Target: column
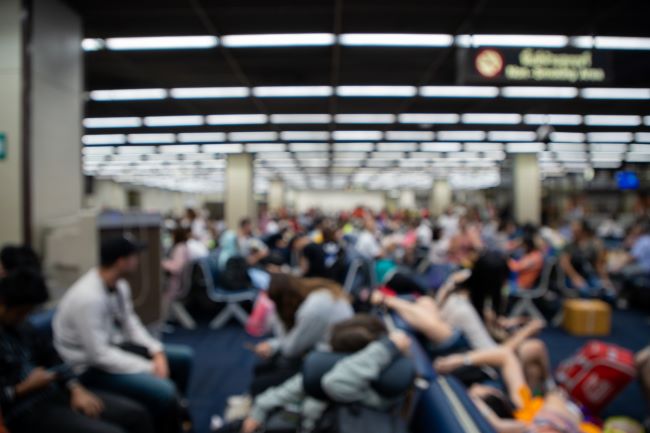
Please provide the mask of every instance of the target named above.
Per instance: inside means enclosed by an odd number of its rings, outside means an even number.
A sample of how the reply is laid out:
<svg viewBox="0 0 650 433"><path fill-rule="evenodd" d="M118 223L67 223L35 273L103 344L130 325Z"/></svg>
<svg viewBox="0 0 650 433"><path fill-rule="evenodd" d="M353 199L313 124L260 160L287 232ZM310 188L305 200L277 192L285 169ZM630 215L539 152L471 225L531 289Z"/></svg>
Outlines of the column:
<svg viewBox="0 0 650 433"><path fill-rule="evenodd" d="M439 179L434 181L430 199L430 209L432 216L438 216L444 213L452 202L452 191L448 181L444 179Z"/></svg>
<svg viewBox="0 0 650 433"><path fill-rule="evenodd" d="M22 242L24 237L23 220L23 201L22 178L23 172L22 163L23 159L22 150L22 104L23 70L22 55L23 45L21 31L21 0L2 0L0 5L0 145L4 148L0 150L0 204L0 244Z"/></svg>
<svg viewBox="0 0 650 433"><path fill-rule="evenodd" d="M416 198L415 191L411 190L402 190L399 195L398 202L398 208L403 209L413 210L417 209Z"/></svg>
<svg viewBox="0 0 650 433"><path fill-rule="evenodd" d="M269 187L267 199L268 203L268 207L270 211L277 211L285 207L285 194L284 181L275 179L270 182Z"/></svg>
<svg viewBox="0 0 650 433"><path fill-rule="evenodd" d="M530 223L538 225L541 221L541 181L539 164L538 159L536 154L515 154L513 162L513 191L514 213L515 220L521 224Z"/></svg>
<svg viewBox="0 0 650 433"><path fill-rule="evenodd" d="M228 228L236 229L241 219L246 217L255 220L257 216L254 198L253 173L253 156L250 154L232 154L227 156L225 187L225 220Z"/></svg>

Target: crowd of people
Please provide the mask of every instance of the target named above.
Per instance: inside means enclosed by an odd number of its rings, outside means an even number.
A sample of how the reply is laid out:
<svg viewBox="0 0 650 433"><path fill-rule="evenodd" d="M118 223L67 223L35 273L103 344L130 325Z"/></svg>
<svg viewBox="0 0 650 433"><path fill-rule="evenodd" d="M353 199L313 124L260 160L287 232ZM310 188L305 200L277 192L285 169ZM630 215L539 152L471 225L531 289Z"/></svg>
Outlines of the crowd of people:
<svg viewBox="0 0 650 433"><path fill-rule="evenodd" d="M185 272L200 260L209 261L223 290L241 290L255 285L273 306L265 329L271 336L250 347L258 359L247 396L232 399L222 431L251 433L264 430L277 410L300 407L297 431L320 432L328 402L361 402L378 410L405 403L407 396L387 399L373 388L382 371L396 358L408 356L411 340L405 333L385 326L375 312L393 312L416 334L439 374L453 374L466 386L473 401L497 432L598 432L584 422L580 409L556 386L546 345L535 336L547 325L543 320L507 316L510 295L537 288L546 267L553 263L552 299L568 296L599 298L624 309L631 299L643 299L650 291L650 224L647 218L638 219L622 234L615 254L584 218L569 219L562 224L518 225L505 213L456 205L434 219L426 212L376 212L360 207L348 213L326 215L314 210L300 215L284 211L262 215L257 224L245 218L236 227L226 228L189 209L182 218L167 220L167 255L160 265L167 275L164 300L168 307L183 289ZM4 422L12 433L46 430L72 432L179 432L190 427L186 394L192 370L192 352L188 348L164 345L144 327L134 310L126 277L137 269L141 244L127 236L104 240L99 265L80 278L57 305L51 341L36 341L26 317L49 297L37 255L27 247L6 246L1 255L0 306L0 400ZM327 350L346 355L322 378L321 384L328 401L306 394L302 369L304 358L314 350ZM639 377L645 390L650 393L650 357L647 350L638 355ZM259 283L252 275L253 270L269 275Z"/></svg>

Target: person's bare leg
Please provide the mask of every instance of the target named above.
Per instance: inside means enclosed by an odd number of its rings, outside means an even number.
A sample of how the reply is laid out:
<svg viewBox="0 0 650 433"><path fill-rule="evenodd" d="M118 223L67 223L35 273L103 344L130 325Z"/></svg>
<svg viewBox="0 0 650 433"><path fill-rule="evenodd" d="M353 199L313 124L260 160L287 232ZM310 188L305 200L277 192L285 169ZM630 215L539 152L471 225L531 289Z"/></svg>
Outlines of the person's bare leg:
<svg viewBox="0 0 650 433"><path fill-rule="evenodd" d="M376 304L383 302L386 307L398 313L400 317L415 329L423 334L433 342L437 344L444 342L453 335L453 329L446 323L441 320L437 307L433 300L426 301L422 300L415 303L401 299L397 297L382 297L378 292L374 292L372 298L372 302ZM427 296L420 299L429 299Z"/></svg>
<svg viewBox="0 0 650 433"><path fill-rule="evenodd" d="M549 377L551 377L551 368L547 348L543 341L535 339L523 341L516 352L518 354L526 375L527 382L532 389L545 385ZM534 378L529 372L535 369L537 365L539 370L539 378Z"/></svg>
<svg viewBox="0 0 650 433"><path fill-rule="evenodd" d="M636 356L636 365L637 367L639 380L644 394L646 398L646 402L650 412L650 347L649 347L639 352Z"/></svg>
<svg viewBox="0 0 650 433"><path fill-rule="evenodd" d="M520 393L521 389L527 387L523 369L521 363L515 353L511 349L501 346L495 348L469 352L465 354L459 354L441 358L435 361L434 366L437 371L442 374L449 373L454 370L465 365L484 366L488 366L499 369L503 380L508 390L508 394L511 400L516 407L521 408L523 403Z"/></svg>

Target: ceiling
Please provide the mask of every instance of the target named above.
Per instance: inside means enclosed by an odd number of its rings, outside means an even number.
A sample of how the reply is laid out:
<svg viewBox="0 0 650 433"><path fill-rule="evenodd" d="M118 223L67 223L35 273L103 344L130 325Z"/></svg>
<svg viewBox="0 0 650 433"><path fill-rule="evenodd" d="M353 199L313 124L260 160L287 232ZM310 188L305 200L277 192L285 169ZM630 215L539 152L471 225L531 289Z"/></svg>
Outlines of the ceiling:
<svg viewBox="0 0 650 433"><path fill-rule="evenodd" d="M110 1L68 0L83 18L85 38L97 40L102 47L110 38L162 36L213 36L221 41L217 46L199 49L121 51L103 48L85 53L86 118L137 118L127 127L86 127L85 160L86 173L189 190L219 190L223 184L224 154L243 150L256 154L256 189L262 193L271 178L282 177L295 188L345 188L357 186L379 189L411 188L428 189L435 177L451 177L457 187L483 187L498 184L500 172L510 164L513 142L539 142L535 132L541 124L531 114L618 115L639 116L622 121L628 125L603 126L594 118L554 125L556 133L571 132L584 135L550 137L539 150L544 174L549 176L589 168L611 168L650 160L650 61L650 47L638 50L594 50L607 58L612 79L606 87L640 89L649 96L636 99L590 99L574 88L595 86L565 83L552 85L573 88L578 96L567 98L507 98L500 89L494 97L425 97L425 87L491 83L459 83L459 40L448 46L350 46L338 41L318 46L248 47L225 46L225 35L319 33L330 35L374 33L465 35L476 34L650 37L648 1L546 1L540 6L524 6L514 1L296 1L116 0ZM91 91L119 89L164 89L164 98L151 100L103 101L93 100ZM175 99L169 89L245 87L246 97ZM262 97L256 88L270 86L325 86L327 97ZM404 92L404 96L344 97L344 86L397 86L382 90ZM193 116L185 126L150 126L158 116ZM506 120L472 120L464 114L515 114ZM318 123L306 123L304 117L276 118L283 114L319 114ZM255 123L217 116L241 114L263 116ZM455 136L448 131L479 131L479 137ZM335 117L347 114L381 114L378 118ZM600 132L625 132L627 136L591 136ZM619 154L618 164L604 157L607 152ZM374 131L369 134L346 135L344 131ZM186 133L225 133L200 137ZM240 132L267 132L259 135L236 135ZM420 134L402 135L394 131L416 131ZM413 119L412 113L430 115ZM296 134L310 130L321 134ZM137 134L164 134L145 137Z"/></svg>

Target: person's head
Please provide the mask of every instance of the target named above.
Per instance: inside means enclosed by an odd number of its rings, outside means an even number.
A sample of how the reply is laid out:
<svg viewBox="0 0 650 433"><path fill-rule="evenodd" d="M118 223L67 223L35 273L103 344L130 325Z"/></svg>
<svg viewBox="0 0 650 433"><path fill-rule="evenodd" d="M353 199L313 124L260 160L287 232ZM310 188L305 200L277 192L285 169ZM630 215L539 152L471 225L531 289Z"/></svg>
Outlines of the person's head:
<svg viewBox="0 0 650 433"><path fill-rule="evenodd" d="M110 270L119 277L123 277L133 273L137 270L139 263L139 254L146 246L126 236L117 236L102 241L100 252L100 267L105 270Z"/></svg>
<svg viewBox="0 0 650 433"><path fill-rule="evenodd" d="M18 269L7 274L4 278L0 279L0 321L4 326L15 327L21 324L34 309L48 300L49 296L46 284L41 274L33 269Z"/></svg>
<svg viewBox="0 0 650 433"><path fill-rule="evenodd" d="M172 235L173 241L173 245L176 245L186 243L190 236L190 231L187 229L183 227L178 226L173 230Z"/></svg>
<svg viewBox="0 0 650 433"><path fill-rule="evenodd" d="M239 229L241 234L247 236L251 236L253 233L253 226L251 221L250 218L244 218L240 220L239 225Z"/></svg>
<svg viewBox="0 0 650 433"><path fill-rule="evenodd" d="M474 265L470 276L465 282L461 284L461 287L469 291L470 299L478 314L483 318L486 299L491 299L492 309L499 313L501 308L500 302L502 289L509 275L509 270L506 259L497 253L487 253L478 257Z"/></svg>
<svg viewBox="0 0 650 433"><path fill-rule="evenodd" d="M586 220L582 219L576 219L571 224L571 229L574 240L580 240L587 239L593 237L594 233L593 229Z"/></svg>
<svg viewBox="0 0 650 433"><path fill-rule="evenodd" d="M374 219L370 216L366 216L364 219L364 229L370 232L375 232L376 228L376 223Z"/></svg>
<svg viewBox="0 0 650 433"><path fill-rule="evenodd" d="M11 272L18 269L29 268L40 272L41 266L40 261L36 253L31 247L24 245L6 245L0 252L0 278Z"/></svg>
<svg viewBox="0 0 650 433"><path fill-rule="evenodd" d="M287 330L292 329L295 323L295 316L297 311L300 306L311 293L318 290L329 290L333 297L340 298L344 297L344 293L343 289L340 285L333 281L321 278L299 278L289 274L283 273L271 274L268 292L269 298L275 303L279 317Z"/></svg>
<svg viewBox="0 0 650 433"><path fill-rule="evenodd" d="M337 243L338 241L337 236L337 232L333 227L329 226L325 226L324 228L323 226L322 233L323 243Z"/></svg>
<svg viewBox="0 0 650 433"><path fill-rule="evenodd" d="M193 221L197 218L197 214L195 210L191 208L187 208L186 211L186 216L188 220Z"/></svg>
<svg viewBox="0 0 650 433"><path fill-rule="evenodd" d="M530 253L538 249L537 242L536 244L535 236L531 234L527 234L523 236L522 241L522 245L526 254Z"/></svg>
<svg viewBox="0 0 650 433"><path fill-rule="evenodd" d="M337 324L332 327L330 341L330 345L333 352L342 353L352 353L357 352L363 349L369 344L387 335L387 331L383 322L378 317L365 314L358 314L353 317Z"/></svg>

